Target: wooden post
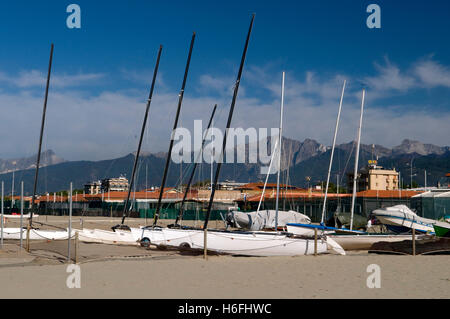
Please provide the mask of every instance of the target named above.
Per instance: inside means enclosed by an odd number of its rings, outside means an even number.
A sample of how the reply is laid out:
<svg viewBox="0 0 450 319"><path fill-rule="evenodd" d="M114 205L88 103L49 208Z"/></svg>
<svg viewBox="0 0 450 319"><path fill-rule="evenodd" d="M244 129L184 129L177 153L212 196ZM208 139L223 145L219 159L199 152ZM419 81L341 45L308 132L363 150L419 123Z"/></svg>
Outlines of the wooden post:
<svg viewBox="0 0 450 319"><path fill-rule="evenodd" d="M204 259L207 260L207 228L205 228L204 231Z"/></svg>
<svg viewBox="0 0 450 319"><path fill-rule="evenodd" d="M317 228L314 228L314 256L317 256L317 239L318 235L317 232Z"/></svg>
<svg viewBox="0 0 450 319"><path fill-rule="evenodd" d="M413 227L412 232L412 238L413 252L413 256L417 255L416 254L416 250L415 235L415 230Z"/></svg>

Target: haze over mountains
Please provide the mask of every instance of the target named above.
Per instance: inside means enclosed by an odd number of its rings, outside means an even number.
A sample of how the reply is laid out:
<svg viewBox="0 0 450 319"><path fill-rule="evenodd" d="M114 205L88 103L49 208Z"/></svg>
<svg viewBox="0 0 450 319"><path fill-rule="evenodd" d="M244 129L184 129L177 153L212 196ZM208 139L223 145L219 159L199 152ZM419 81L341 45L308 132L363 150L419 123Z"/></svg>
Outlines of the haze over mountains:
<svg viewBox="0 0 450 319"><path fill-rule="evenodd" d="M22 158L5 160L0 158L0 174L11 172L15 170L20 170L33 169L36 167L36 163L37 155L34 156ZM41 153L40 163L40 167L44 167L46 166L53 165L65 162L65 160L59 157L51 150L46 150Z"/></svg>
<svg viewBox="0 0 450 319"><path fill-rule="evenodd" d="M426 169L428 186L435 185L450 169L450 146L443 147L406 139L401 144L390 149L380 145L369 145L361 144L360 157L360 167L367 165L367 161L378 157L380 165L386 168L396 168L404 178L405 184L409 184L412 172L414 181L422 185L424 181L424 174ZM82 188L86 182L123 175L130 177L134 159L134 154L129 154L121 158L99 161L66 161L58 156L50 149L41 154L42 168L39 175L38 188L39 193L50 192L68 189L70 181L74 183L74 188ZM301 142L293 139L283 138L282 164L283 176L283 181L298 186L307 186L306 176L311 177L311 183L315 183L325 180L328 168L331 148L311 139L306 139ZM15 176L15 193L17 194L19 181L23 180L25 185L25 192L30 193L32 189L36 156L26 158L10 160L0 160L0 179L5 182L6 194L10 193L12 178L12 170L16 169ZM148 153L142 154L136 180L138 189L154 186L159 186L162 178L166 154L160 152L155 154ZM260 174L260 163L238 163L236 164L223 164L221 174L221 180L232 180L240 182L264 181L265 177ZM336 175L340 174L340 184L346 183L345 173L353 170L355 151L355 142L349 142L337 146L332 171L332 181L336 182ZM185 174L182 181L186 182L189 171L189 164L176 164L172 162L170 168L166 185L174 186L179 183L181 174ZM211 165L204 163L199 165L196 180L210 180ZM268 179L275 182L275 174ZM247 143L245 150L247 155L249 147ZM413 170L411 171L411 159L413 163Z"/></svg>

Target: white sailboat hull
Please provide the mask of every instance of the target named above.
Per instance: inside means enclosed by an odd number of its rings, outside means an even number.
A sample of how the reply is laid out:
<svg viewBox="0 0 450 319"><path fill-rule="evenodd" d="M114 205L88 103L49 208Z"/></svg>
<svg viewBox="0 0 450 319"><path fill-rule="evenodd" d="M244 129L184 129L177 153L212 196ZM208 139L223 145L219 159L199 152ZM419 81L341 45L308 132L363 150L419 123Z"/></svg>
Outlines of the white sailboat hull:
<svg viewBox="0 0 450 319"><path fill-rule="evenodd" d="M130 231L118 230L116 232L97 229L85 229L79 230L73 229L71 233L71 238L74 238L76 232L78 232L78 240L85 242L111 244L138 245L138 242ZM68 231L60 231L44 230L30 229L30 240L68 240ZM21 228L4 228L3 235L3 239L14 240L20 240L21 234ZM27 230L22 228L22 239L27 240Z"/></svg>
<svg viewBox="0 0 450 319"><path fill-rule="evenodd" d="M207 233L207 249L219 253L236 255L255 256L290 256L314 254L314 240L301 238L289 237L287 235L271 232L233 232L209 230ZM189 230L163 228L159 229L139 229L134 231L140 231L142 239L149 239L152 244L179 247L189 247L195 249L204 249L204 232L200 230ZM328 247L326 239L319 239L317 243L317 252L319 254L328 252Z"/></svg>
<svg viewBox="0 0 450 319"><path fill-rule="evenodd" d="M130 245L138 245L138 238L134 237L132 232L130 231L123 230L109 231L97 229L84 229L79 232L79 240L85 242L98 243L107 244Z"/></svg>
<svg viewBox="0 0 450 319"><path fill-rule="evenodd" d="M345 251L352 250L369 250L372 246L374 244L378 242L399 242L405 240L412 240L412 235L385 235L379 234L381 235L328 235L328 238L333 238Z"/></svg>
<svg viewBox="0 0 450 319"><path fill-rule="evenodd" d="M315 232L313 228L302 227L290 225L286 225L287 229L288 232L293 234L295 235L302 236L313 237L315 234ZM317 232L319 235L323 233L325 234L329 234L334 232L335 231L323 230L325 231L319 230Z"/></svg>
<svg viewBox="0 0 450 319"><path fill-rule="evenodd" d="M44 230L30 229L29 235L31 240L68 240L68 231L60 231ZM20 240L21 234L22 232L22 239L25 240L27 239L27 229L15 228L3 228L3 238L11 240ZM76 231L72 230L72 238L74 235Z"/></svg>

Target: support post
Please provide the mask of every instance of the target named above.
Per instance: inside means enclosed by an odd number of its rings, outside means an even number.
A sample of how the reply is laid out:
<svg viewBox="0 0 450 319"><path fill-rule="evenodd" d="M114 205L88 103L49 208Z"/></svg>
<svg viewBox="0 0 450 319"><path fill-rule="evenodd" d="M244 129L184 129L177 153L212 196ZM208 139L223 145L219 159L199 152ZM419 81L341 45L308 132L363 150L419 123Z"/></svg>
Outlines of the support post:
<svg viewBox="0 0 450 319"><path fill-rule="evenodd" d="M75 252L74 250L75 254L75 258L74 256L75 260L74 259L76 265L78 262L78 254L79 246L78 248L79 238L79 234L77 231L75 234Z"/></svg>
<svg viewBox="0 0 450 319"><path fill-rule="evenodd" d="M204 231L204 259L207 260L207 228L205 228Z"/></svg>
<svg viewBox="0 0 450 319"><path fill-rule="evenodd" d="M67 260L70 264L71 258L71 240L72 222L72 191L73 185L71 181L70 185L69 202L69 218L68 237L68 255Z"/></svg>
<svg viewBox="0 0 450 319"><path fill-rule="evenodd" d="M317 241L318 237L317 228L314 228L314 256L317 256Z"/></svg>
<svg viewBox="0 0 450 319"><path fill-rule="evenodd" d="M23 180L21 183L21 208L20 225L20 249L24 248L23 247L23 214L24 206L23 189Z"/></svg>
<svg viewBox="0 0 450 319"><path fill-rule="evenodd" d="M415 234L415 230L413 227L412 232L412 238L413 252L413 256L417 255L416 254L416 241L415 243L416 238Z"/></svg>
<svg viewBox="0 0 450 319"><path fill-rule="evenodd" d="M26 241L26 250L29 254L30 250L30 225L27 225Z"/></svg>

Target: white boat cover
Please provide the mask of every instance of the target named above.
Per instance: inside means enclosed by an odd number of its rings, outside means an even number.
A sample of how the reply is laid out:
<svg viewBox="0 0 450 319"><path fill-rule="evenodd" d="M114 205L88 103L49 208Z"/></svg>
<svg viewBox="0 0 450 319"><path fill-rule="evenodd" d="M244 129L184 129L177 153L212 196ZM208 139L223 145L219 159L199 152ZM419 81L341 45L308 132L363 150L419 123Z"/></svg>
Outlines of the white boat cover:
<svg viewBox="0 0 450 319"><path fill-rule="evenodd" d="M406 206L404 205L396 205L391 207L376 209L371 213L383 224L397 226L414 229L425 232L434 233L433 225L437 222L436 220L424 218L419 216Z"/></svg>
<svg viewBox="0 0 450 319"><path fill-rule="evenodd" d="M227 214L227 220L228 224L234 227L256 231L275 227L276 211L274 210L261 210L247 213L238 211L232 211ZM302 223L307 224L311 223L311 219L307 216L298 212L290 210L291 211L278 211L278 226L284 226L288 223Z"/></svg>

